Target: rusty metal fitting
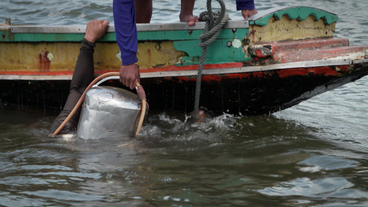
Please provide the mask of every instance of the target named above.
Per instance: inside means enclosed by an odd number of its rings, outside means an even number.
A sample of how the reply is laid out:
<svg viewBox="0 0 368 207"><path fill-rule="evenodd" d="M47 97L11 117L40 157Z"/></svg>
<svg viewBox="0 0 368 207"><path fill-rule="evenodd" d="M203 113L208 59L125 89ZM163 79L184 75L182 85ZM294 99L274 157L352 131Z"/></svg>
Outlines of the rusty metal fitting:
<svg viewBox="0 0 368 207"><path fill-rule="evenodd" d="M244 37L241 42L242 42L242 44L243 46L250 45L250 39L248 37Z"/></svg>

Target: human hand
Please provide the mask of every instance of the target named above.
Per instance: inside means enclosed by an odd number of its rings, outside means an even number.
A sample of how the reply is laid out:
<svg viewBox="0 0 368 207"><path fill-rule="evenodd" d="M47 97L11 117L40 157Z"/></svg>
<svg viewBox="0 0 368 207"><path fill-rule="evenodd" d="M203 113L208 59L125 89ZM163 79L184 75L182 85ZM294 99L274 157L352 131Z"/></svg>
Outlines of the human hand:
<svg viewBox="0 0 368 207"><path fill-rule="evenodd" d="M258 13L256 9L251 9L253 10L242 10L242 15L244 18L245 19L246 19L253 15Z"/></svg>
<svg viewBox="0 0 368 207"><path fill-rule="evenodd" d="M134 89L136 85L136 82L140 83L140 75L138 67L138 65L134 64L130 64L132 65L125 65L121 66L120 71L120 82L131 89Z"/></svg>
<svg viewBox="0 0 368 207"><path fill-rule="evenodd" d="M99 39L104 35L109 24L108 20L93 20L89 22L88 21L86 28L86 33L84 37L87 40L93 43L95 43L95 41Z"/></svg>

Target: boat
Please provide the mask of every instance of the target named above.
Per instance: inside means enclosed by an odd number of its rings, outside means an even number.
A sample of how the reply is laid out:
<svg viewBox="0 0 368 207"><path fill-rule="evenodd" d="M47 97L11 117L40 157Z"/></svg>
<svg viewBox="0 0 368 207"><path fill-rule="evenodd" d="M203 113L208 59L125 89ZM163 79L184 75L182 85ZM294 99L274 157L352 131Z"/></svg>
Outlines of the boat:
<svg viewBox="0 0 368 207"><path fill-rule="evenodd" d="M201 85L200 105L214 112L224 112L237 115L253 115L268 114L288 108L312 97L354 81L368 74L368 45L350 46L348 39L335 38L334 33L338 19L336 14L318 8L299 6L283 7L262 11L245 20L230 20L225 24L216 40L208 46ZM0 106L16 106L21 109L32 107L45 110L48 108L61 109L67 97L69 85L79 51L80 43L85 31L85 25L58 26L42 25L14 25L10 23L0 25ZM186 23L144 24L137 24L138 34L138 63L141 75L141 83L145 88L150 109L155 111L172 110L188 112L193 111L197 73L201 57L200 36L204 31L206 22L199 22L191 28ZM94 56L95 76L108 72L118 72L121 64L119 48L116 43L114 26L110 25L104 36L96 44ZM118 81L110 81L112 85L119 85Z"/></svg>

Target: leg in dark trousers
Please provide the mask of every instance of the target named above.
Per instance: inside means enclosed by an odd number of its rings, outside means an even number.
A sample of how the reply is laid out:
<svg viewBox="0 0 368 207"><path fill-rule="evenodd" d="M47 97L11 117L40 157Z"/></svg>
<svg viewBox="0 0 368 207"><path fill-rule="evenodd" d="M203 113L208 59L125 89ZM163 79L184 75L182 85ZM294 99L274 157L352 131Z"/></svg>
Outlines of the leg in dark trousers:
<svg viewBox="0 0 368 207"><path fill-rule="evenodd" d="M51 132L53 132L57 129L70 113L91 81L94 79L94 69L93 60L94 44L90 42L85 39L83 39L76 65L74 71L70 87L69 95L62 111L54 121L51 127ZM81 107L79 108L62 130L61 133L68 133L76 129L78 123Z"/></svg>
<svg viewBox="0 0 368 207"><path fill-rule="evenodd" d="M83 38L81 46L80 51L74 71L71 83L68 97L63 109L54 121L50 129L51 133L55 132L56 130L71 112L85 90L94 78L94 74L93 55L95 46L94 42L98 39L105 33L108 23L107 21L95 20L88 23L87 25L85 38ZM79 108L66 125L60 133L69 133L77 128L78 123L81 110L81 106Z"/></svg>

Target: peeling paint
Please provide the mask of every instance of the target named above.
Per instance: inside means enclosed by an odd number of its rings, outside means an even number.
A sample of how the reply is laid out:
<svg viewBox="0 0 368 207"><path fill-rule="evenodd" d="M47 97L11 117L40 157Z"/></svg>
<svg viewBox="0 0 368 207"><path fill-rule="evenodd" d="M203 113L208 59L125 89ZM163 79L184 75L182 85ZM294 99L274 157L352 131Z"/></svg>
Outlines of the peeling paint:
<svg viewBox="0 0 368 207"><path fill-rule="evenodd" d="M233 47L238 49L238 48L242 47L240 46L242 45L240 40L236 38L236 40L235 38L232 42L232 45Z"/></svg>
<svg viewBox="0 0 368 207"><path fill-rule="evenodd" d="M254 43L259 42L266 42L288 40L298 40L310 38L319 38L332 37L334 32L336 23L332 23L331 25L326 25L323 19L319 19L317 22L311 15L302 21L295 19L290 19L287 15L283 15L279 20L275 20L275 17L270 18L268 24L264 26L250 25L250 38Z"/></svg>
<svg viewBox="0 0 368 207"><path fill-rule="evenodd" d="M50 51L47 55L48 60L51 61L54 57L53 53Z"/></svg>
<svg viewBox="0 0 368 207"><path fill-rule="evenodd" d="M121 52L120 49L116 55L117 59L121 62L122 61L121 58Z"/></svg>
<svg viewBox="0 0 368 207"><path fill-rule="evenodd" d="M272 46L270 45L254 45L250 47L249 46L249 51L252 56L255 56L260 58L264 58L269 57L273 55L272 48Z"/></svg>
<svg viewBox="0 0 368 207"><path fill-rule="evenodd" d="M246 59L249 55L248 54L248 50L249 46L245 46L242 48L242 52L245 53L244 59L245 58Z"/></svg>
<svg viewBox="0 0 368 207"><path fill-rule="evenodd" d="M147 49L148 59L148 64L151 65L152 65L151 56L152 58L151 51L150 49Z"/></svg>
<svg viewBox="0 0 368 207"><path fill-rule="evenodd" d="M47 56L48 56L49 53L50 52L45 49L41 51L38 56L39 58L39 70L42 72L46 72L50 71L50 61Z"/></svg>

